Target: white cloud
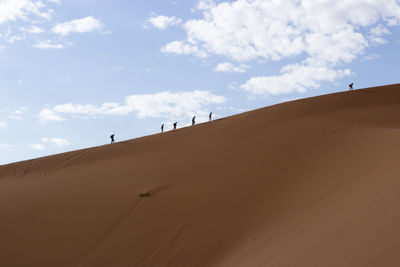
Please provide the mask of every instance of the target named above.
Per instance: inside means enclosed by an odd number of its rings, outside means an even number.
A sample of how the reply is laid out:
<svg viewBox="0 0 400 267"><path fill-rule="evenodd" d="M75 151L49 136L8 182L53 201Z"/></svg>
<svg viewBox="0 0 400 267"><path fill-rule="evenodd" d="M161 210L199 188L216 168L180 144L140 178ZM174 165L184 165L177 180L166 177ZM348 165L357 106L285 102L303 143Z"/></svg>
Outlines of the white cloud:
<svg viewBox="0 0 400 267"><path fill-rule="evenodd" d="M40 41L36 44L34 46L35 48L44 49L63 49L64 47L64 45L62 44L56 44L54 43L50 40L46 40L44 41Z"/></svg>
<svg viewBox="0 0 400 267"><path fill-rule="evenodd" d="M382 36L385 34L391 34L391 33L384 25L380 24L370 29L370 33L369 40L372 44L377 45L384 44L387 42Z"/></svg>
<svg viewBox="0 0 400 267"><path fill-rule="evenodd" d="M35 0L0 0L0 25L5 23L5 29L3 34L0 34L0 37L4 43L12 44L27 38L27 34L37 34L43 32L44 30L32 24L33 23L42 23L43 21L48 22L51 18L52 13L53 11L47 7L47 5L41 1ZM20 27L13 26L13 22L19 22ZM26 24L30 26L21 26Z"/></svg>
<svg viewBox="0 0 400 267"><path fill-rule="evenodd" d="M11 43L11 44L25 39L25 36L13 35L15 36L11 36L6 38L6 42Z"/></svg>
<svg viewBox="0 0 400 267"><path fill-rule="evenodd" d="M176 16L170 17L165 16L159 15L161 16L153 16L151 17L145 22L144 27L146 27L149 25L151 25L159 29L163 30L170 26L177 25L178 25L181 23L181 19L174 17Z"/></svg>
<svg viewBox="0 0 400 267"><path fill-rule="evenodd" d="M180 41L174 41L172 42L167 44L161 48L161 51L165 53L180 54L187 55L192 54L196 56L201 58L205 58L207 57L207 53L199 48L198 46Z"/></svg>
<svg viewBox="0 0 400 267"><path fill-rule="evenodd" d="M61 116L57 114L53 111L49 109L46 108L39 112L38 116L41 123L45 123L49 121L62 121L64 120Z"/></svg>
<svg viewBox="0 0 400 267"><path fill-rule="evenodd" d="M387 40L383 38L374 36L370 36L369 39L371 43L375 45L379 45L387 43Z"/></svg>
<svg viewBox="0 0 400 267"><path fill-rule="evenodd" d="M312 41L324 41L328 38L333 41L332 46L340 45L342 49L353 51L357 45L366 46L361 34L355 28L362 26L371 26L381 18L389 18L393 16L400 22L400 4L393 0L377 0L366 3L362 1L350 0L346 4L332 0L317 2L310 0L284 0L280 1L260 0L249 1L243 0L216 3L209 0L200 2L197 9L202 12L203 18L190 20L183 24L188 36L187 40L196 43L210 54L224 55L239 61L257 59L278 60L305 52L308 53L310 43L307 43L307 38L313 37ZM347 37L351 34L356 36L357 43L347 47L346 42L342 37ZM310 52L323 52L314 50Z"/></svg>
<svg viewBox="0 0 400 267"><path fill-rule="evenodd" d="M40 151L45 150L45 146L41 144L31 144L30 147L35 150Z"/></svg>
<svg viewBox="0 0 400 267"><path fill-rule="evenodd" d="M47 19L51 19L51 13L46 7L44 3L40 1L24 0L0 0L0 24L10 21L23 20L27 20L30 15L32 15Z"/></svg>
<svg viewBox="0 0 400 267"><path fill-rule="evenodd" d="M216 72L225 72L238 73L242 73L246 72L247 67L245 65L235 66L233 64L226 62L224 63L222 63L218 64L214 70Z"/></svg>
<svg viewBox="0 0 400 267"><path fill-rule="evenodd" d="M68 140L60 138L42 138L42 142L45 143L51 143L57 146L61 147L70 145L70 142Z"/></svg>
<svg viewBox="0 0 400 267"><path fill-rule="evenodd" d="M162 48L162 52L189 55L206 57L212 55L223 56L239 62L249 62L255 60L264 62L271 61L291 60L293 62L281 69L281 74L270 76L252 77L241 88L252 94L269 95L272 91L274 94L297 91L304 91L310 85L315 88L319 87L321 82L335 80L352 73L341 66L351 62L364 53L371 44L380 44L385 42L381 35L389 33L388 27L400 24L400 2L396 0L373 0L369 1L351 0L345 1L327 0L323 1L303 0L282 0L278 1L268 0L242 0L226 1L200 0L196 10L200 12L201 18L189 20L183 23L183 28L187 34L186 40L177 40L167 44ZM309 70L317 70L316 76L309 74ZM273 82L275 89L270 89L272 85L266 82ZM308 76L300 77L303 73Z"/></svg>
<svg viewBox="0 0 400 267"><path fill-rule="evenodd" d="M22 120L23 118L19 116L11 115L7 116L11 119L16 120Z"/></svg>
<svg viewBox="0 0 400 267"><path fill-rule="evenodd" d="M324 66L317 66L299 64L289 65L281 70L283 74L275 76L269 76L253 77L240 87L245 91L255 95L277 95L283 93L304 92L308 89L314 88L318 88L320 81L329 81L331 82L339 78L346 76L351 75L351 71L349 69L339 70L332 69Z"/></svg>
<svg viewBox="0 0 400 267"><path fill-rule="evenodd" d="M21 120L24 119L20 116L22 115L29 109L26 107L21 107L11 113L8 117L15 120Z"/></svg>
<svg viewBox="0 0 400 267"><path fill-rule="evenodd" d="M119 105L112 103L105 103L101 108L97 108L96 106L89 104L74 104L70 103L68 104L64 104L56 106L52 109L54 112L61 113L69 114L86 115L95 115L103 112L101 111L109 108L117 106Z"/></svg>
<svg viewBox="0 0 400 267"><path fill-rule="evenodd" d="M0 130L5 129L7 126L7 124L3 122L0 122Z"/></svg>
<svg viewBox="0 0 400 267"><path fill-rule="evenodd" d="M102 29L103 28L103 24L97 19L91 16L80 19L78 19L58 24L54 27L53 26L52 32L59 34L63 36L67 36L71 33L83 33L97 31Z"/></svg>
<svg viewBox="0 0 400 267"><path fill-rule="evenodd" d="M45 150L46 148L46 146L44 144L44 143L51 144L58 147L62 147L70 145L70 143L68 140L61 138L50 138L44 137L46 138L42 138L41 141L43 143L38 143L32 144L29 146L33 149L39 151Z"/></svg>
<svg viewBox="0 0 400 267"><path fill-rule="evenodd" d="M44 109L39 114L39 118L45 121L54 120L62 120L61 114L88 116L121 115L126 115L134 112L140 118L157 118L155 117L175 119L191 117L195 114L201 115L205 115L208 111L206 107L212 104L220 104L226 101L225 97L221 96L215 95L207 91L197 91L172 93L167 91L153 94L133 95L126 97L124 104L114 103L105 103L99 106L88 104L76 104L70 103L56 106L51 109Z"/></svg>
<svg viewBox="0 0 400 267"><path fill-rule="evenodd" d="M53 3L59 4L62 2L59 0L45 0L48 2Z"/></svg>

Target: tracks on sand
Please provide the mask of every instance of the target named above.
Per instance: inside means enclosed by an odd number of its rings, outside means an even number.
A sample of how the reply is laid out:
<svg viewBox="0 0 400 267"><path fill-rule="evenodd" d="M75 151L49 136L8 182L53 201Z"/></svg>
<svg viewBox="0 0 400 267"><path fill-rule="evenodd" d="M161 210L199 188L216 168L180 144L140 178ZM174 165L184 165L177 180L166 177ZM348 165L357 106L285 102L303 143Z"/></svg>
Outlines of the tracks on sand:
<svg viewBox="0 0 400 267"><path fill-rule="evenodd" d="M50 169L48 169L43 172L38 176L40 177L44 177L52 174L58 170L64 167L69 163L81 157L86 154L92 150L87 149L78 152L64 159L63 160L62 162L55 167Z"/></svg>
<svg viewBox="0 0 400 267"><path fill-rule="evenodd" d="M22 162L16 167L15 172L15 176L18 177L22 177L26 175L30 170L34 164L35 162L35 160L33 159L31 160L30 160Z"/></svg>

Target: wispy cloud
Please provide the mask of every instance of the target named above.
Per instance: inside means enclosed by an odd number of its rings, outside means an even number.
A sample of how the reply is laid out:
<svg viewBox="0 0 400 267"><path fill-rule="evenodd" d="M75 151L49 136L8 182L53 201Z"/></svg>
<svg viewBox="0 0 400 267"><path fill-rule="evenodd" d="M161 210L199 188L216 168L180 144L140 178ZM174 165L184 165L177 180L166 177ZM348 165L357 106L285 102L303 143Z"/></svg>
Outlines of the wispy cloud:
<svg viewBox="0 0 400 267"><path fill-rule="evenodd" d="M216 72L220 72L237 73L243 73L247 71L248 66L244 65L236 66L230 63L226 62L224 63L222 63L218 64L214 70Z"/></svg>
<svg viewBox="0 0 400 267"><path fill-rule="evenodd" d="M54 137L51 138L45 137L41 139L41 143L37 143L33 144L30 145L31 148L38 151L42 151L46 149L46 145L45 144L51 145L57 147L62 147L69 146L71 142L66 139Z"/></svg>
<svg viewBox="0 0 400 267"><path fill-rule="evenodd" d="M51 40L46 40L44 41L40 41L36 44L34 46L35 48L42 49L63 49L64 47L64 45L62 44L57 43L57 44L52 42Z"/></svg>
<svg viewBox="0 0 400 267"><path fill-rule="evenodd" d="M31 148L38 151L42 151L45 150L45 146L41 144L37 143L35 144L31 144L30 147Z"/></svg>
<svg viewBox="0 0 400 267"><path fill-rule="evenodd" d="M20 117L29 109L26 107L21 107L16 110L11 112L11 113L8 117L15 120L21 120L24 118Z"/></svg>
<svg viewBox="0 0 400 267"><path fill-rule="evenodd" d="M207 53L196 45L189 43L188 43L181 41L174 41L164 45L161 49L161 51L165 53L171 54L190 55L194 55L200 58L207 58Z"/></svg>
<svg viewBox="0 0 400 267"><path fill-rule="evenodd" d="M7 127L7 123L3 122L0 122L0 130L2 130L6 128Z"/></svg>
<svg viewBox="0 0 400 267"><path fill-rule="evenodd" d="M67 140L62 138L58 138L52 137L54 138L49 138L45 137L47 138L42 138L41 142L42 141L44 143L50 143L59 147L62 147L70 145L70 141Z"/></svg>
<svg viewBox="0 0 400 267"><path fill-rule="evenodd" d="M368 36L369 42L375 45L385 44L387 42L386 39L383 38L383 35L391 34L391 33L388 28L381 24L378 25L370 29L370 35Z"/></svg>
<svg viewBox="0 0 400 267"><path fill-rule="evenodd" d="M161 15L158 16L154 14L142 25L146 28L150 26L150 25L154 27L162 30L166 29L166 28L174 25L178 25L180 24L182 20L174 16L170 17Z"/></svg>

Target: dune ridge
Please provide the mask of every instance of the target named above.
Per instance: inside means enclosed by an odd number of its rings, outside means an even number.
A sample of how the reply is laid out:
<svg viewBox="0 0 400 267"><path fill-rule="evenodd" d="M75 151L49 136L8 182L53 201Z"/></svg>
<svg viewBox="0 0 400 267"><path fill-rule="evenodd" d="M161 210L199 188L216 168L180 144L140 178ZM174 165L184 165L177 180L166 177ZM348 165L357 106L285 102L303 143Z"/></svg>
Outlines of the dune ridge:
<svg viewBox="0 0 400 267"><path fill-rule="evenodd" d="M0 166L0 266L273 266L400 266L400 260L400 163L400 84L395 84L296 100L185 128L126 141Z"/></svg>

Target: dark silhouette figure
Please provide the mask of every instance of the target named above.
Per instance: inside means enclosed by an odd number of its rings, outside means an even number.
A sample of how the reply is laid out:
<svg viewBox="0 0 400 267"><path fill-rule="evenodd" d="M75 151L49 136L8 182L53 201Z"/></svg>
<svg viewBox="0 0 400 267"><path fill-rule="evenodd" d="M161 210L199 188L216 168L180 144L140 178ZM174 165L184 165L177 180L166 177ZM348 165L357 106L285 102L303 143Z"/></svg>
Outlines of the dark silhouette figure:
<svg viewBox="0 0 400 267"><path fill-rule="evenodd" d="M195 125L195 120L196 116L195 115L192 119L192 126Z"/></svg>
<svg viewBox="0 0 400 267"><path fill-rule="evenodd" d="M161 127L161 133L163 133L164 129L164 124L162 124Z"/></svg>
<svg viewBox="0 0 400 267"><path fill-rule="evenodd" d="M111 144L115 143L115 142L114 138L115 134L113 134L110 136L111 142Z"/></svg>
<svg viewBox="0 0 400 267"><path fill-rule="evenodd" d="M353 87L354 83L350 83L352 84L349 84L349 90L353 90Z"/></svg>
<svg viewBox="0 0 400 267"><path fill-rule="evenodd" d="M176 130L177 124L177 122L173 123L173 129Z"/></svg>
<svg viewBox="0 0 400 267"><path fill-rule="evenodd" d="M209 117L209 121L213 120L212 119L212 112L210 112Z"/></svg>

